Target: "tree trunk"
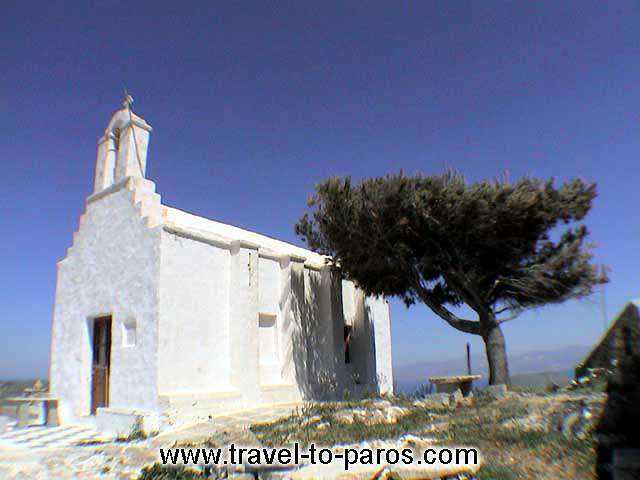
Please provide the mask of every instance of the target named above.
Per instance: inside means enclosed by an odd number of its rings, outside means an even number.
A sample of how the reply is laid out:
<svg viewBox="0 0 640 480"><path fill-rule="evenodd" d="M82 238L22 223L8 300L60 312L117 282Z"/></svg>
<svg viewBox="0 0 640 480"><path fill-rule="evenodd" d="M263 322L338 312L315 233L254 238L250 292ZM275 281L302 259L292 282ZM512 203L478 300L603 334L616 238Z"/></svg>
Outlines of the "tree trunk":
<svg viewBox="0 0 640 480"><path fill-rule="evenodd" d="M489 325L482 336L485 343L486 354L489 368L489 385L510 384L510 380L508 364L506 352L506 345L503 333L499 324L494 322Z"/></svg>

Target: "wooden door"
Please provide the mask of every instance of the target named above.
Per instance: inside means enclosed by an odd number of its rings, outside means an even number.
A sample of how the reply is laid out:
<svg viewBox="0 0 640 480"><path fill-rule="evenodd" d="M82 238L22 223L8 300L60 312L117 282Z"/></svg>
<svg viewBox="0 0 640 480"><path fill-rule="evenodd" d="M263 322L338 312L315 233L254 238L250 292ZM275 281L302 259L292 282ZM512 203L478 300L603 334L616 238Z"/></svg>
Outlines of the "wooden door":
<svg viewBox="0 0 640 480"><path fill-rule="evenodd" d="M103 407L107 407L109 403L109 378L110 364L111 342L111 328L112 318L109 316L95 319L93 331L93 340L92 345L93 349L92 372L91 399L91 414L94 415L97 408Z"/></svg>

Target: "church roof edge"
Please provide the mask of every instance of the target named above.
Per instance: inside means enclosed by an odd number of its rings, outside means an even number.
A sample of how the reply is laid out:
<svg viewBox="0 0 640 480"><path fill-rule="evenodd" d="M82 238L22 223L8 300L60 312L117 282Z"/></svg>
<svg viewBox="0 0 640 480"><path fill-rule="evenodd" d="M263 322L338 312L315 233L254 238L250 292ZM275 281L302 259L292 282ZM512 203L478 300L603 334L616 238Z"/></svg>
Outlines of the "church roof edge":
<svg viewBox="0 0 640 480"><path fill-rule="evenodd" d="M232 225L223 223L190 213L167 205L163 205L163 224L170 229L176 228L183 232L189 232L195 235L208 235L223 241L238 241L250 248L263 248L272 253L271 257L280 256L288 256L295 260L305 259L316 266L325 264L326 257L310 250Z"/></svg>

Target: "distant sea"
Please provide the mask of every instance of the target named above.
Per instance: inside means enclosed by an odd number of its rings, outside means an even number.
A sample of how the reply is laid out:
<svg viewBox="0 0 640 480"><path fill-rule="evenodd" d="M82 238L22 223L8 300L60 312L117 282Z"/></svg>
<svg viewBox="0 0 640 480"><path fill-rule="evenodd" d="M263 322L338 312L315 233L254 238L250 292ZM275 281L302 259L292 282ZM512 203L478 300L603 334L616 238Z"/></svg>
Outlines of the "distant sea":
<svg viewBox="0 0 640 480"><path fill-rule="evenodd" d="M536 351L510 355L508 360L513 384L537 386L552 383L560 385L566 383L572 379L574 366L581 361L592 347L586 346L569 346L564 348L542 351ZM461 357L447 360L441 360L404 365L394 367L394 383L396 393L412 394L420 387L428 384L428 377L434 376L466 374L466 359ZM473 384L480 387L487 385L488 371L485 357L480 355L472 356L473 373L482 375L482 379Z"/></svg>

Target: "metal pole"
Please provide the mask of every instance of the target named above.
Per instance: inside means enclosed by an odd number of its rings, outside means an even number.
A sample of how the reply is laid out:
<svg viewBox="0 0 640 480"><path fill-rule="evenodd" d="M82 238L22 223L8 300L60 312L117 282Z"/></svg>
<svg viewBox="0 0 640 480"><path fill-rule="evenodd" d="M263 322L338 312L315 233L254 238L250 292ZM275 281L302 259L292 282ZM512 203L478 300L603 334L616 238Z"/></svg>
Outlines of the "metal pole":
<svg viewBox="0 0 640 480"><path fill-rule="evenodd" d="M122 106L125 106L128 112L130 122L129 126L130 126L132 132L132 136L134 144L136 157L140 170L142 178L146 177L143 169L138 150L138 147L133 120L131 106L133 102L133 97L130 96L125 87L124 91L125 95L125 99Z"/></svg>
<svg viewBox="0 0 640 480"><path fill-rule="evenodd" d="M467 374L470 375L471 375L471 367L470 348L470 344L468 341L466 345L467 363Z"/></svg>

